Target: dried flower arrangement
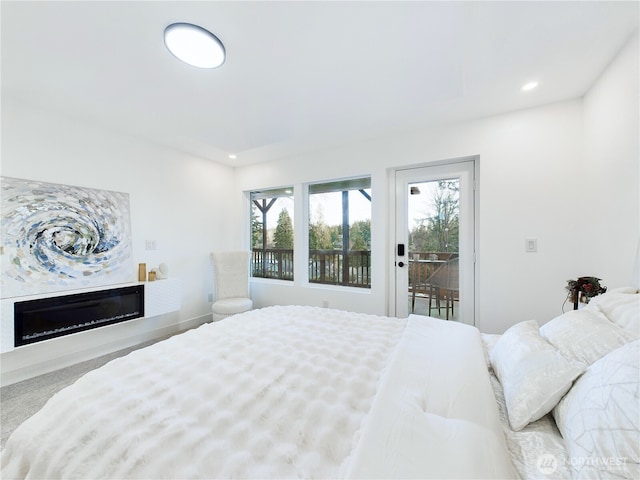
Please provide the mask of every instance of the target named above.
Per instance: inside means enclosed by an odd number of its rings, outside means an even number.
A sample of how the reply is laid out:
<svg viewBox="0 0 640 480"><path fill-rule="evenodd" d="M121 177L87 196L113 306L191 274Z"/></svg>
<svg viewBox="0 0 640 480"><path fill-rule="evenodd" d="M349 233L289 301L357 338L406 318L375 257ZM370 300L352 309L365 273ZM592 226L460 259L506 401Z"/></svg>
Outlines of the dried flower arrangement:
<svg viewBox="0 0 640 480"><path fill-rule="evenodd" d="M589 299L595 296L606 292L608 288L600 284L601 279L594 277L579 277L575 280L568 280L566 288L569 292L568 295L574 303L574 309L577 309L579 300L588 303Z"/></svg>

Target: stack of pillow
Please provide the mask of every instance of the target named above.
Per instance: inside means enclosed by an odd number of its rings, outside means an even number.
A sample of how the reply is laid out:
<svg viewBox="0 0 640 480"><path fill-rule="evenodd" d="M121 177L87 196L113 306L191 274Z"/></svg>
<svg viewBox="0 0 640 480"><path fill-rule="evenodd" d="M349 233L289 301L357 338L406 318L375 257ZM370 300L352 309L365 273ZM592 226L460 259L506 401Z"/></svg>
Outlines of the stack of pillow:
<svg viewBox="0 0 640 480"><path fill-rule="evenodd" d="M510 426L516 432L552 411L559 430L565 441L574 478L640 478L640 293L634 289L618 289L595 298L583 309L568 312L552 320L541 327L533 320L516 324L503 334L490 352L491 365L503 388Z"/></svg>

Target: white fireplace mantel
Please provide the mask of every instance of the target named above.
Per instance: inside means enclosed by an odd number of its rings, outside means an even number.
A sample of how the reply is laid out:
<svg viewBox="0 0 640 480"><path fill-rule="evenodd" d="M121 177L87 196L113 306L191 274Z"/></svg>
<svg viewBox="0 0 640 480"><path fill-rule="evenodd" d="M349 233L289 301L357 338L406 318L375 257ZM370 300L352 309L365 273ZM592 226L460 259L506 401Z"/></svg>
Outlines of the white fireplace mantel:
<svg viewBox="0 0 640 480"><path fill-rule="evenodd" d="M145 284L145 317L129 321L141 321L164 314L180 310L181 306L181 281L175 277L151 282L138 282L98 287L87 289L66 291L21 297L14 297L1 300L0 313L0 353L4 353L17 349L14 345L14 303L22 301L31 300L104 290L134 285ZM56 338L42 341L44 342L56 341Z"/></svg>

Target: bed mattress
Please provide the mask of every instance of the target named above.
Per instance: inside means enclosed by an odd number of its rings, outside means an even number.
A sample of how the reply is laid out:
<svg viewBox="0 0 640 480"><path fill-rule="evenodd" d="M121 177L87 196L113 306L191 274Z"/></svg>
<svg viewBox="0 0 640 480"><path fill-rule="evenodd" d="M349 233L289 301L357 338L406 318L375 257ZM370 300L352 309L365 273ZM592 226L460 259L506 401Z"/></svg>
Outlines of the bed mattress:
<svg viewBox="0 0 640 480"><path fill-rule="evenodd" d="M54 396L42 409L18 428L9 439L2 454L2 478L285 478L398 477L441 478L444 471L451 478L513 478L513 472L500 429L497 409L482 360L482 344L475 328L428 318L398 319L309 307L269 307L209 324L120 358L88 374Z"/></svg>

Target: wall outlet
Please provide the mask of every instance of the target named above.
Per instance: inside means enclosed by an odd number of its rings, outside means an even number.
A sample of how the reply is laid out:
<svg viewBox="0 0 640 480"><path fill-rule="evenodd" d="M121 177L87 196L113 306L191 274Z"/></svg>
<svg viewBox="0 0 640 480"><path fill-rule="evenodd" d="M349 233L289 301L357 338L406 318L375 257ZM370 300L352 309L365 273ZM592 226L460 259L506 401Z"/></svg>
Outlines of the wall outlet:
<svg viewBox="0 0 640 480"><path fill-rule="evenodd" d="M208 295L208 302L211 302L209 303L213 302L213 295L214 294L210 293Z"/></svg>

